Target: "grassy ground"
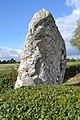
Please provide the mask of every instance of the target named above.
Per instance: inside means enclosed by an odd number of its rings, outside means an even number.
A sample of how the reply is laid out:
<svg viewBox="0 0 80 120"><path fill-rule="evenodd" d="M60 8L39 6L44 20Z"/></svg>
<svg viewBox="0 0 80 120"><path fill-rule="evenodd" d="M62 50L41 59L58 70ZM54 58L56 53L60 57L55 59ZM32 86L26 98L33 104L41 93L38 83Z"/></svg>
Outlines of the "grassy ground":
<svg viewBox="0 0 80 120"><path fill-rule="evenodd" d="M9 70L18 69L19 64L17 63L15 64L0 64L0 71L4 71Z"/></svg>
<svg viewBox="0 0 80 120"><path fill-rule="evenodd" d="M80 65L80 62L76 62L78 61L74 62L67 62L67 66L69 66Z"/></svg>

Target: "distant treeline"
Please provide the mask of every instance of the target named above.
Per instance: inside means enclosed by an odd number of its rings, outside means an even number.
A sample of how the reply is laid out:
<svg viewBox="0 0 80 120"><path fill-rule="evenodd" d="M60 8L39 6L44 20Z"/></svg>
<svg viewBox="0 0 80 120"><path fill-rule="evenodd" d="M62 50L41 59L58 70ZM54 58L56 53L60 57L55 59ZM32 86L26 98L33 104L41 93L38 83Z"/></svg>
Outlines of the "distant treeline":
<svg viewBox="0 0 80 120"><path fill-rule="evenodd" d="M80 58L75 58L77 59L73 58L69 59L71 58L67 58L67 62L80 62Z"/></svg>
<svg viewBox="0 0 80 120"><path fill-rule="evenodd" d="M14 60L16 59L11 58L13 59L7 60L3 60L1 61L0 59L0 64L6 64L15 63L19 63L21 62Z"/></svg>
<svg viewBox="0 0 80 120"><path fill-rule="evenodd" d="M16 63L20 63L20 61L16 61L16 60L12 58L13 59L7 60L0 60L0 64L5 64ZM71 58L67 58L67 62L80 62L80 59L78 57L77 59L73 58L69 59Z"/></svg>

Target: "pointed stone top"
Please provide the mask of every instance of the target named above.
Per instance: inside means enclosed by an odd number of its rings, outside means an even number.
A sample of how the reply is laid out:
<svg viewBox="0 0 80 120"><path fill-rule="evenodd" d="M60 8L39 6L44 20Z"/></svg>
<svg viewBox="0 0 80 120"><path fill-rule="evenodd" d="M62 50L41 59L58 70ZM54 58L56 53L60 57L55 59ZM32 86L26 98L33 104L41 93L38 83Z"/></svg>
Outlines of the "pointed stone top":
<svg viewBox="0 0 80 120"><path fill-rule="evenodd" d="M45 10L44 8L34 14L33 18L37 17L41 17L44 18L48 16L49 14L50 16L50 12L47 10Z"/></svg>
<svg viewBox="0 0 80 120"><path fill-rule="evenodd" d="M51 15L49 11L44 9L44 8L34 14L33 19L37 18L38 19L44 19L44 18L49 16L50 15Z"/></svg>
<svg viewBox="0 0 80 120"><path fill-rule="evenodd" d="M47 10L45 10L44 8L40 10L41 11L36 12L32 18L31 23L30 21L29 28L30 28L34 26L36 25L34 24L36 24L42 20L44 19L44 22L46 18L47 20L48 16L50 20L51 19L53 18L51 13Z"/></svg>

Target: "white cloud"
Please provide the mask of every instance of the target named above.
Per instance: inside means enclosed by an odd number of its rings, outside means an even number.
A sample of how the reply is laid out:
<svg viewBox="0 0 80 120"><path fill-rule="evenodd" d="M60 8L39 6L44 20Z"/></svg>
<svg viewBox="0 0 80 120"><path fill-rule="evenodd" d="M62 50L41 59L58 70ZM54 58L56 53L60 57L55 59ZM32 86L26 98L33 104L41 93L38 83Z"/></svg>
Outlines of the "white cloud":
<svg viewBox="0 0 80 120"><path fill-rule="evenodd" d="M66 0L66 5L69 6L74 6L76 9L80 9L80 0Z"/></svg>
<svg viewBox="0 0 80 120"><path fill-rule="evenodd" d="M0 48L0 60L2 60L6 59L6 60L14 58L16 60L20 60L20 58L21 50L19 49L14 50L14 49L3 47L5 48Z"/></svg>
<svg viewBox="0 0 80 120"><path fill-rule="evenodd" d="M65 41L67 52L68 57L73 57L71 56L75 57L74 56L80 57L79 54L80 54L79 51L78 53L76 49L71 46L70 41L71 38L75 29L76 29L77 21L80 17L80 9L78 8L79 4L78 6L79 3L79 0L68 0L66 1L67 5L73 5L74 2L75 7L70 15L62 17L60 17L56 19L56 23ZM74 51L74 55L73 53Z"/></svg>

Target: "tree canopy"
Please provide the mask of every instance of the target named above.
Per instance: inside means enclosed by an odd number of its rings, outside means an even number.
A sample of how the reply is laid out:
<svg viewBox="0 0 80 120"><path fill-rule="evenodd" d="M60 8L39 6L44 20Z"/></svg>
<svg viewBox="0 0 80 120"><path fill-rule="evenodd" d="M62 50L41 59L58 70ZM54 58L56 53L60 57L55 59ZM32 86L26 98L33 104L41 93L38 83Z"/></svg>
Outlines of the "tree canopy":
<svg viewBox="0 0 80 120"><path fill-rule="evenodd" d="M80 50L80 18L77 23L77 27L74 32L72 38L70 42L71 42L72 46L76 47L78 50L79 52Z"/></svg>
<svg viewBox="0 0 80 120"><path fill-rule="evenodd" d="M13 58L9 60L3 60L1 61L0 59L0 64L6 64L15 63L19 63L19 62L15 60Z"/></svg>

